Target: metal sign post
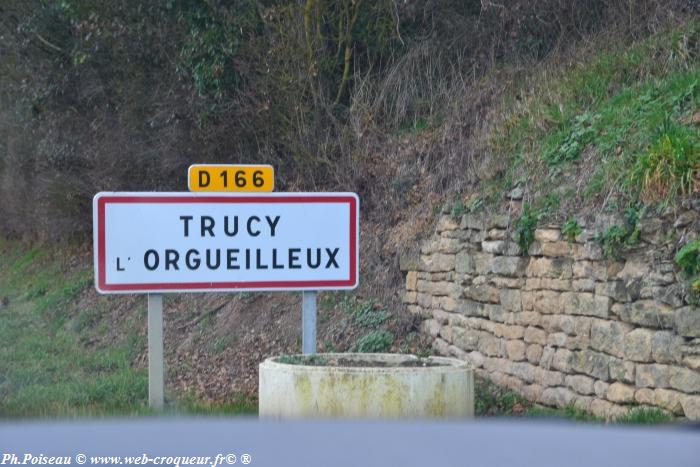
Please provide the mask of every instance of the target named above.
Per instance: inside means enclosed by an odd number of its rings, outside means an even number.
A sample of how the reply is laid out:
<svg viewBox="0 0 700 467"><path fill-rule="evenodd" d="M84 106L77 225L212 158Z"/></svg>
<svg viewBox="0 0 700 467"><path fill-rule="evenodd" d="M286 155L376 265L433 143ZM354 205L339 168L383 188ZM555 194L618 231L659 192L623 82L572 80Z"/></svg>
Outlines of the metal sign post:
<svg viewBox="0 0 700 467"><path fill-rule="evenodd" d="M154 409L161 410L164 405L164 375L163 352L163 298L162 294L148 294L148 359L149 381L149 406Z"/></svg>
<svg viewBox="0 0 700 467"><path fill-rule="evenodd" d="M207 193L101 192L93 198L93 228L95 287L102 294L129 293L148 294L148 337L149 407L158 410L164 408L163 315L163 293L254 291L303 291L302 352L307 355L317 353L317 294L319 290L350 290L357 287L359 279L359 198L353 193ZM208 189L215 179L226 188L232 180L240 190L250 185L262 190L272 190L273 177L262 169L255 168L235 169L207 166L190 178Z"/></svg>
<svg viewBox="0 0 700 467"><path fill-rule="evenodd" d="M304 291L302 294L303 307L302 314L302 350L303 354L315 354L317 345L316 344L317 300L317 291Z"/></svg>

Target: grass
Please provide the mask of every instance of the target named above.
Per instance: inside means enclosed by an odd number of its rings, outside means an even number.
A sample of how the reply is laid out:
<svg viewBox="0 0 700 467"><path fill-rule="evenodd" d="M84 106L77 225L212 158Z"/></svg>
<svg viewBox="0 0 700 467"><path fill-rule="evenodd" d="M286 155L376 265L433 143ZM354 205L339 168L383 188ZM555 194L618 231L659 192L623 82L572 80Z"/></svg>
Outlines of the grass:
<svg viewBox="0 0 700 467"><path fill-rule="evenodd" d="M244 395L239 395L230 401L213 403L200 401L194 395L188 395L177 400L176 402L166 409L165 415L181 415L185 414L190 415L246 415L250 416L257 415L258 411L258 402L255 397Z"/></svg>
<svg viewBox="0 0 700 467"><path fill-rule="evenodd" d="M640 156L632 167L628 179L628 183L640 191L640 198L647 202L662 201L669 198L675 198L680 195L687 195L693 192L699 182L694 178L700 166L700 140L696 131L685 126L669 123L662 128L648 151Z"/></svg>
<svg viewBox="0 0 700 467"><path fill-rule="evenodd" d="M0 416L4 417L85 415L121 413L142 406L147 394L147 374L132 368L134 353L140 349L138 335L127 338L115 346L103 349L87 349L80 341L80 336L100 319L96 310L85 310L71 321L69 311L69 303L91 284L92 273L89 268L65 270L47 249L35 248L24 253L14 245L6 243L0 246L2 253L0 260L0 295L7 298L9 304L0 311L0 373L4 376L0 382Z"/></svg>
<svg viewBox="0 0 700 467"><path fill-rule="evenodd" d="M625 415L617 419L615 423L626 424L633 424L652 425L669 423L673 421L673 416L657 408L637 407L632 409Z"/></svg>
<svg viewBox="0 0 700 467"><path fill-rule="evenodd" d="M596 416L589 412L571 405L561 408L554 408L539 406L525 399L516 392L499 386L487 379L481 378L475 378L475 413L477 417L503 416L514 417L512 416L537 418L560 419L588 423L605 423L605 419ZM627 414L612 421L616 424L647 424L651 425L669 423L673 421L673 416L666 412L657 408L649 407L633 407Z"/></svg>
<svg viewBox="0 0 700 467"><path fill-rule="evenodd" d="M527 416L541 418L539 417L550 418L564 419L578 422L595 423L603 423L605 420L577 407L570 405L565 407L556 409L541 407L533 407L528 410Z"/></svg>
<svg viewBox="0 0 700 467"><path fill-rule="evenodd" d="M153 413L147 406L148 378L146 370L134 367L135 358L145 349L145 337L140 331L140 319L125 319L113 342L102 344L89 344L114 331L105 302L78 310L74 301L85 289L92 286L92 271L91 266L65 267L59 252L43 248L27 249L16 243L0 240L0 299L8 304L0 308L0 418L100 416L115 415L145 415ZM244 398L217 404L208 404L192 398L169 394L171 402L165 413L226 414L253 413L257 410L255 401Z"/></svg>

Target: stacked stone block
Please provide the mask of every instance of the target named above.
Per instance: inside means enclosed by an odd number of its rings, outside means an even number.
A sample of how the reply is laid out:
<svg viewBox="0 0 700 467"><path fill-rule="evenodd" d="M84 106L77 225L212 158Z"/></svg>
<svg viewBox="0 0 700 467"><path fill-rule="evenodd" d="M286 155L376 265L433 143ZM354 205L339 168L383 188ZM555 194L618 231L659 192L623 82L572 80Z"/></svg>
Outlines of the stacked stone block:
<svg viewBox="0 0 700 467"><path fill-rule="evenodd" d="M693 419L700 419L700 308L691 305L683 279L673 264L673 247L662 240L664 225L642 226L643 242L620 262L604 258L601 248L593 239L595 229L585 230L572 242L566 241L556 227L537 229L528 256L522 255L513 239L510 219L503 215L487 219L467 213L458 220L446 215L439 219L436 234L422 245L420 257L402 264L406 274L405 302L409 311L421 317L423 331L433 337L434 346L440 354L454 356L471 362L477 373L518 392L528 399L548 406L563 407L571 404L599 416L613 419L635 406L652 406Z"/></svg>

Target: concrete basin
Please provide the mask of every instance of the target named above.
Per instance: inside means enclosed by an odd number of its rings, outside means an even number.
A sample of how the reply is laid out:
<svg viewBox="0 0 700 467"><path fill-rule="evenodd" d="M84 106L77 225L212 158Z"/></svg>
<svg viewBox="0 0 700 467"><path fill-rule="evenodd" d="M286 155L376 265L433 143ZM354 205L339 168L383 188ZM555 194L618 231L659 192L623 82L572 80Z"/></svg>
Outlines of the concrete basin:
<svg viewBox="0 0 700 467"><path fill-rule="evenodd" d="M472 417L474 412L473 370L467 363L453 358L435 357L421 358L411 355L393 354L339 353L281 356L268 358L259 366L259 416L266 418L425 418Z"/></svg>

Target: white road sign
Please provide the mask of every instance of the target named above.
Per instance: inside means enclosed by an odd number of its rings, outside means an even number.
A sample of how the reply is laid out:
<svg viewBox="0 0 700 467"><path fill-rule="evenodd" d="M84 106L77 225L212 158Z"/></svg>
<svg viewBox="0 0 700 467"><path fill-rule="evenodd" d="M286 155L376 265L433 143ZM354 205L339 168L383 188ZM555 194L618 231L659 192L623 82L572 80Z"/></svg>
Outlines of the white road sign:
<svg viewBox="0 0 700 467"><path fill-rule="evenodd" d="M359 199L354 193L290 193L240 194L104 192L96 195L93 201L93 228L96 289L102 293L151 293L207 291L309 290L353 289L359 284Z"/></svg>

